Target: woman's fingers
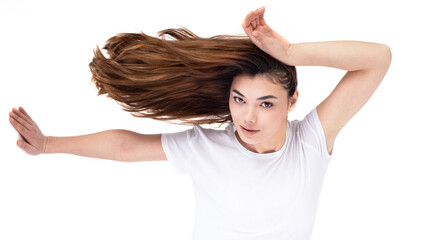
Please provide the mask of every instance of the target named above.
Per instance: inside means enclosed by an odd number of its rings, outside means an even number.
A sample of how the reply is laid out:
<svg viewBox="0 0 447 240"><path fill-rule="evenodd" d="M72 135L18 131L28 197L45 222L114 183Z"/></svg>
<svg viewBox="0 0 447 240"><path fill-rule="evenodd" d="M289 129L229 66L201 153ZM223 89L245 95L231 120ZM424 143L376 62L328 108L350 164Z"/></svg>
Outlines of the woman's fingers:
<svg viewBox="0 0 447 240"><path fill-rule="evenodd" d="M10 117L10 122L13 127L17 130L24 140L25 139L30 139L31 137L31 131L33 126L31 125L16 114L17 110L13 109L13 111L9 113Z"/></svg>
<svg viewBox="0 0 447 240"><path fill-rule="evenodd" d="M25 127L29 128L29 125L32 125L33 122L32 121L29 117L22 112L14 108L13 109L13 113L17 115L22 121L21 122Z"/></svg>
<svg viewBox="0 0 447 240"><path fill-rule="evenodd" d="M266 24L264 18L265 7L262 7L258 8L255 12L253 22L257 23L256 24L256 27L259 27Z"/></svg>
<svg viewBox="0 0 447 240"><path fill-rule="evenodd" d="M261 7L259 10L258 25L265 25L266 23L264 18L265 8L266 7Z"/></svg>
<svg viewBox="0 0 447 240"><path fill-rule="evenodd" d="M251 24L253 12L252 10L249 14L247 14L246 18L244 20L242 25L244 29L246 32L249 31L251 32L252 29L249 28L251 28Z"/></svg>
<svg viewBox="0 0 447 240"><path fill-rule="evenodd" d="M34 122L27 112L26 113L25 109L20 106L19 109L31 122Z"/></svg>
<svg viewBox="0 0 447 240"><path fill-rule="evenodd" d="M244 30L249 34L262 25L260 24L265 24L264 16L263 16L265 9L265 7L261 7L253 11L249 12L244 20L243 25Z"/></svg>
<svg viewBox="0 0 447 240"><path fill-rule="evenodd" d="M37 148L30 144L24 141L20 141L21 145L20 147L26 151L28 153L32 155L37 155L39 154L39 150Z"/></svg>
<svg viewBox="0 0 447 240"><path fill-rule="evenodd" d="M19 133L24 139L16 141L17 145L28 153L32 155L37 155L45 151L45 147L47 138L43 135L36 123L32 120L27 112L20 106L18 110L14 108L12 110L9 114L10 116L9 120L13 126Z"/></svg>
<svg viewBox="0 0 447 240"><path fill-rule="evenodd" d="M14 113L10 113L10 120L13 126L22 134L26 131L29 131L29 124L26 122L16 114Z"/></svg>
<svg viewBox="0 0 447 240"><path fill-rule="evenodd" d="M255 30L257 28L257 24L256 21L252 21L251 24L252 30Z"/></svg>

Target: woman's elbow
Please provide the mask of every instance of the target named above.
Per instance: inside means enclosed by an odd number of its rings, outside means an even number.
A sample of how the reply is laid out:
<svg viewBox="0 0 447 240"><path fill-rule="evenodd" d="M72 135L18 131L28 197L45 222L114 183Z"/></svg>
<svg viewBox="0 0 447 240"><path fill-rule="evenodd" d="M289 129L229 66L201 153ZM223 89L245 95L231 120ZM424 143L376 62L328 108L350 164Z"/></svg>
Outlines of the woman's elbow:
<svg viewBox="0 0 447 240"><path fill-rule="evenodd" d="M385 66L388 67L390 66L392 58L392 54L391 49L388 45L384 44L382 44L384 50L383 51L383 61L382 61Z"/></svg>

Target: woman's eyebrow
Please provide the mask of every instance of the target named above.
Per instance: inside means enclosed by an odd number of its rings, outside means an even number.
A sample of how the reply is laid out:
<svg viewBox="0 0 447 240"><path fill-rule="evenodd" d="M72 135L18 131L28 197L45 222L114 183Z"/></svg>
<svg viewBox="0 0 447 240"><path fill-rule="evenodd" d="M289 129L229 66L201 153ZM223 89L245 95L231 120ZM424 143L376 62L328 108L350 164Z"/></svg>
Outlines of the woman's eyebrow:
<svg viewBox="0 0 447 240"><path fill-rule="evenodd" d="M272 95L267 95L262 97L257 98L257 100L263 100L271 98L276 98L276 99L278 98ZM237 90L235 89L232 90L232 91L240 95L245 98L245 96Z"/></svg>

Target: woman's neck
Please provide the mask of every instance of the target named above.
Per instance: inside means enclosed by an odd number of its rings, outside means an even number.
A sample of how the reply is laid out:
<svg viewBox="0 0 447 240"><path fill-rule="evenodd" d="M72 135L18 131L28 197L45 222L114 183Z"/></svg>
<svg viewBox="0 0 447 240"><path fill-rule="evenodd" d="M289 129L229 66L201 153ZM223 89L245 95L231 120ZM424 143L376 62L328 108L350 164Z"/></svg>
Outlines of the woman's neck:
<svg viewBox="0 0 447 240"><path fill-rule="evenodd" d="M277 133L269 140L258 144L249 144L244 142L240 137L238 133L238 131L236 131L236 137L239 142L243 146L248 150L252 152L261 154L277 152L278 151L282 148L285 143L286 139L287 123L287 118L286 120L281 126Z"/></svg>

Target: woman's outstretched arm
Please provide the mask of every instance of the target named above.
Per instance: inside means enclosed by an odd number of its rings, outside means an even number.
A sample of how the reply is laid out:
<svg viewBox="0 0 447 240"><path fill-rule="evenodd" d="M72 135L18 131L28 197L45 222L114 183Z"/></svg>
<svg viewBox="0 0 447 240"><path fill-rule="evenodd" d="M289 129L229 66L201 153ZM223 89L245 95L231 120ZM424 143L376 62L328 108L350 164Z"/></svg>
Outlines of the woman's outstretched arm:
<svg viewBox="0 0 447 240"><path fill-rule="evenodd" d="M161 138L161 134L142 134L123 129L114 129L85 135L61 137L49 136L44 136L38 126L23 108L19 106L19 110L14 108L9 114L9 119L12 126L18 131L25 141L21 140L17 141L17 145L29 154L36 156L43 153L64 153L87 157L106 159L125 162L150 161L159 161L168 160L162 147Z"/></svg>
<svg viewBox="0 0 447 240"><path fill-rule="evenodd" d="M334 142L337 135L342 128L364 105L375 91L387 72L391 62L391 49L386 45L378 43L355 41L336 41L299 43L291 44L267 25L264 19L264 14L265 8L261 7L247 15L242 25L245 31L255 45L273 57L289 65L298 66L323 66L337 68L348 71L336 87L328 97L317 106L317 112L324 130L325 134L328 152L331 153Z"/></svg>
<svg viewBox="0 0 447 240"><path fill-rule="evenodd" d="M9 113L11 125L20 133L24 140L17 141L17 145L29 154L35 156L44 153L61 153L72 154L87 157L106 159L118 161L125 161L127 160L122 158L122 147L130 132L126 130L120 129L108 130L96 133L77 136L58 137L54 136L44 136L38 126L23 108L19 106L19 109L14 109Z"/></svg>

